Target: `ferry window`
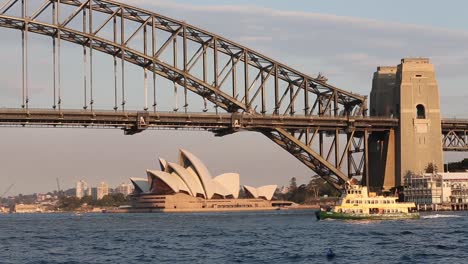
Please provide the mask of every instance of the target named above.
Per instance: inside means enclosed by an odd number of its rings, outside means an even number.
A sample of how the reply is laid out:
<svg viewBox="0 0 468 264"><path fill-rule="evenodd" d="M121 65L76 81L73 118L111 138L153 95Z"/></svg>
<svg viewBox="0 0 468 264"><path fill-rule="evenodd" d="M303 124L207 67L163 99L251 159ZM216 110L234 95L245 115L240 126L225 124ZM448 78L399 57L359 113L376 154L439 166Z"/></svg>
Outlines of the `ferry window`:
<svg viewBox="0 0 468 264"><path fill-rule="evenodd" d="M419 104L419 106L418 104L416 108L417 112L417 119L425 119L426 117L425 113L425 109L423 105L421 104Z"/></svg>
<svg viewBox="0 0 468 264"><path fill-rule="evenodd" d="M346 203L350 203L350 200L346 200Z"/></svg>

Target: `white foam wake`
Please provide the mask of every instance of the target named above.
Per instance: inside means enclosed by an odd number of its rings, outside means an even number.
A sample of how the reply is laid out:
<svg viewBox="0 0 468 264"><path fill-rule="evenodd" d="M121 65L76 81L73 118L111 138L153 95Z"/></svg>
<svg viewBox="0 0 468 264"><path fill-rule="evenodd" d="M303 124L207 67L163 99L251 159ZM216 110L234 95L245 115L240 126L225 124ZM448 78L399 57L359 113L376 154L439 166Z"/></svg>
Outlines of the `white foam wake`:
<svg viewBox="0 0 468 264"><path fill-rule="evenodd" d="M458 218L462 216L456 215L440 214L436 214L434 215L429 215L423 216L420 218L426 219L443 218Z"/></svg>

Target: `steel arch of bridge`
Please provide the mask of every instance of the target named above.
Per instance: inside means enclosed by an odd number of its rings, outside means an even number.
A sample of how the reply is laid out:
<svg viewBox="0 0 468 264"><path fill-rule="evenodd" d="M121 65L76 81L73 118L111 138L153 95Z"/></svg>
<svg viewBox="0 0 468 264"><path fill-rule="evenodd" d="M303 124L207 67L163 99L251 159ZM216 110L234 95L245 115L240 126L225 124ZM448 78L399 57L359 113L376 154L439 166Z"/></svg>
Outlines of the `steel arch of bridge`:
<svg viewBox="0 0 468 264"><path fill-rule="evenodd" d="M185 89L185 111L187 104L187 90L195 93L219 107L244 119L249 116L295 117L300 113L312 124L314 117L348 118L346 129L333 124L329 126L289 127L251 127L247 129L261 132L290 153L337 188L341 188L349 177L364 174L366 159L364 154L367 134L370 129L389 129L388 127L356 128L352 118L366 116L366 97L342 90L331 85L322 77L313 78L241 45L183 22L171 19L158 14L117 2L105 0L44 0L41 6L33 12L28 12L28 0L8 0L0 9L0 26L23 31L23 107L29 115L29 97L27 80L27 58L28 32L52 37L53 46L54 74L56 69L58 77L54 76L54 108L62 117L70 113L63 109L63 99L60 93L60 42L67 41L83 46L85 56L89 51L90 59L89 63L92 68L92 52L96 50L111 55L114 59L115 88L114 109L128 116L125 106L125 61L140 66L145 71L145 102L143 108L150 119L157 114L156 83L153 88L153 111L149 110L148 102L147 71L165 78ZM96 117L93 95L92 70L89 77L89 86L84 82L84 110ZM117 87L117 60L121 61L122 70L121 79L122 87ZM156 40L160 30L169 34L158 49ZM172 46L173 63L165 62L160 58L167 52ZM66 6L74 9L67 18L62 20L60 11ZM138 35L144 36L140 47L134 48L130 45ZM113 30L108 38L102 35L103 29L110 25ZM239 127L217 130L218 134L229 134ZM339 142L340 134L348 134L344 149ZM129 22L138 25L130 34L125 34ZM46 13L52 14L48 23L39 18ZM188 45L198 45L196 52L190 55ZM105 16L104 22L96 25L96 16ZM345 174L342 169L345 160L349 171ZM81 24L80 29L71 27L78 20ZM329 137L329 146L324 149L325 137ZM12 11L19 5L21 16ZM239 75L243 75L243 84L238 84ZM314 144L319 146L319 151L313 151ZM269 99L268 94L273 94L273 100ZM208 60L208 54L212 54L212 60ZM229 59L222 62L223 55ZM178 63L181 54L183 63ZM231 83L227 89L227 82Z"/></svg>

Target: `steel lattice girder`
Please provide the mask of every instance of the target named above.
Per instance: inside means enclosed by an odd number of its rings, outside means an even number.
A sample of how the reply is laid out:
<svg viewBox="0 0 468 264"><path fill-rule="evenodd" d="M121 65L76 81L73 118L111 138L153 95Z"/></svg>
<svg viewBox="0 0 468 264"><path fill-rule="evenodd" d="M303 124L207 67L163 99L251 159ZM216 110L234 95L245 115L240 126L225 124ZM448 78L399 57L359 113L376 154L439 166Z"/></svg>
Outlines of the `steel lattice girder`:
<svg viewBox="0 0 468 264"><path fill-rule="evenodd" d="M252 50L216 35L184 23L147 11L113 1L97 0L80 1L76 0L45 0L42 6L29 17L26 13L25 2L21 1L23 12L22 17L8 16L8 10L19 0L12 0L0 9L0 26L50 36L54 39L69 41L89 48L90 51L97 50L122 59L122 64L127 61L158 74L203 97L229 112L242 111L254 116L259 115L253 105L256 98L261 97L261 114L267 114L266 99L267 81L274 77L274 110L269 114L280 115L280 109L286 105L283 115L295 116L295 106L298 101L303 102L304 116L361 116L367 114L366 97L342 90L328 84L323 79L310 77ZM300 139L280 128L264 133L275 142L293 154L334 186L339 187L346 178L344 174L322 157L323 153L316 154L308 144L300 144ZM235 83L235 67L240 62L244 62L244 97L239 101L236 95L236 87L233 83L232 96L221 90L230 73ZM206 76L206 56L208 48L214 51L214 80L212 84L208 83ZM130 48L128 44L142 29L144 33L144 52ZM155 49L154 32L157 28L171 34L159 49ZM163 62L160 56L172 42L174 46L174 65ZM112 19L114 26L114 38L109 39L96 35ZM183 48L182 53L184 60L183 67L177 66L177 54L176 41L179 37L183 39ZM190 71L203 56L203 80L193 75ZM73 6L77 8L63 21L59 21L61 5ZM49 8L53 8L53 23L40 22L37 18ZM81 13L83 13L83 30L77 30L67 26ZM91 24L96 13L108 15L107 20L96 29ZM187 40L200 44L199 50L189 59L187 48ZM126 21L132 21L141 25L126 37L124 29ZM223 54L231 58L219 73L218 54ZM149 54L146 31L148 27L153 31L152 50ZM249 68L256 68L258 72L252 83L249 80ZM120 18L120 42L116 38L116 28L117 18ZM280 80L288 85L282 94L279 85ZM309 99L311 95L317 96L314 103ZM126 100L122 94L122 109ZM261 127L253 130L264 131ZM59 96L59 109L62 102ZM92 97L89 104L93 105ZM255 86L260 79L260 85ZM22 101L28 103L28 98Z"/></svg>
<svg viewBox="0 0 468 264"><path fill-rule="evenodd" d="M333 111L334 115L339 115L339 109L348 114L359 116L366 113L366 98L362 96L336 88L319 79L310 77L252 50L216 35L190 25L141 9L113 1L90 0L86 1L71 0L67 1L46 0L43 5L28 18L22 18L7 16L8 7L0 11L0 26L19 29L60 38L116 56L121 57L127 61L148 69L197 93L230 112L241 110L246 111L256 111L250 108L253 100L261 93L263 99L265 84L271 75L275 80L275 94L274 113L279 115L279 109L284 101L286 93L281 96L277 84L279 79L289 84L286 90L290 90L290 103L286 102L290 114L295 114L294 105L298 98L299 91L305 91L303 97L305 114L329 115ZM203 46L203 51L207 48L214 49L216 58L218 52L222 53L231 57L232 61L242 61L246 64L259 69L259 74L256 80L261 77L262 81L257 90L251 91L253 83L246 81L244 98L240 101L222 92L219 85L223 83L222 76L215 74L217 81L211 85L190 75L186 47L187 39ZM148 26L171 33L165 45L152 56L129 48L126 44L142 29ZM122 29L126 19L142 25L127 38L122 36L120 41L99 38L96 34L114 17L122 18ZM181 68L163 63L158 57L175 37L182 37L184 41L184 64ZM88 10L87 23L91 24L93 15L97 13L109 15L108 19L96 30L89 32L72 30L66 26L83 10ZM56 21L52 24L42 23L37 20L38 16L52 5L58 4L57 9L62 5L76 6L76 10L63 22ZM309 105L309 94L313 94L317 97L313 106ZM262 104L262 114L266 108ZM11 1L12 5L19 1Z"/></svg>
<svg viewBox="0 0 468 264"><path fill-rule="evenodd" d="M267 129L260 130L261 132L294 156L304 164L313 170L331 185L337 189L343 189L347 181L354 176L365 176L365 163L366 159L365 148L366 142L365 138L366 132L370 128L366 127L357 128L355 127L349 127L343 130L337 128L333 129L318 126L314 128L300 129L281 128ZM347 134L347 140L345 145L340 145L339 138L343 133ZM347 176L342 170L345 160L347 161L348 172ZM325 145L324 135L329 138L327 148ZM313 151L314 146L320 150ZM356 158L360 161L356 163Z"/></svg>
<svg viewBox="0 0 468 264"><path fill-rule="evenodd" d="M443 147L444 151L468 151L468 136L467 131L456 131L452 130L446 133L443 133Z"/></svg>
<svg viewBox="0 0 468 264"><path fill-rule="evenodd" d="M444 151L468 151L468 120L460 119L442 119L442 139Z"/></svg>

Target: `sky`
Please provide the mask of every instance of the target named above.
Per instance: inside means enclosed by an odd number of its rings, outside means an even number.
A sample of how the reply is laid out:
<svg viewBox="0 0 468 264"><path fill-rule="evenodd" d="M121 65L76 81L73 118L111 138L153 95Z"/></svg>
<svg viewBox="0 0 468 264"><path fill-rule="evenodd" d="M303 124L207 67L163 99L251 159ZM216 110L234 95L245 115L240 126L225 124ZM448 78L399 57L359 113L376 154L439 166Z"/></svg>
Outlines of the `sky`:
<svg viewBox="0 0 468 264"><path fill-rule="evenodd" d="M364 95L370 94L373 73L378 65L397 65L403 57L429 57L435 66L440 92L443 117L468 118L466 103L468 99L468 15L468 1L413 1L329 0L325 1L303 0L288 1L270 0L196 0L128 0L127 3L194 25L232 40L313 76L321 72L327 76L332 85ZM268 184L287 185L290 178L294 176L304 183L314 174L289 154L260 134L252 132L243 132L218 139L208 132L164 131L147 131L134 136L124 136L120 130L72 129L0 128L1 151L0 180L0 194L11 184L15 184L9 194L43 192L56 189L56 178L60 179L61 188L72 188L76 181L83 179L94 185L104 180L114 187L132 177L145 177L145 170L157 168L157 156L176 162L178 148L185 148L201 158L215 175L227 172L240 172L242 184L257 186ZM3 98L14 98L18 93L20 71L17 63L21 49L18 32L0 28L3 48L0 52L0 65L0 85L6 87L0 93ZM36 43L33 47L31 81L36 98L48 98L50 94L50 79L45 78L48 55L51 46L39 37L33 37ZM96 67L100 72L100 77L95 79L97 86L108 87L107 80L112 78L111 70L102 63ZM64 62L72 70L83 66L69 62L81 53L64 44ZM64 70L64 86L79 82L72 72ZM445 161L455 161L466 157L467 153L445 153ZM128 75L131 83L139 86L138 69ZM15 100L5 102L0 98L0 105L10 107L18 104ZM96 55L98 63L110 62L105 56Z"/></svg>

